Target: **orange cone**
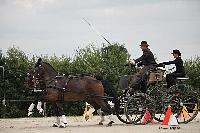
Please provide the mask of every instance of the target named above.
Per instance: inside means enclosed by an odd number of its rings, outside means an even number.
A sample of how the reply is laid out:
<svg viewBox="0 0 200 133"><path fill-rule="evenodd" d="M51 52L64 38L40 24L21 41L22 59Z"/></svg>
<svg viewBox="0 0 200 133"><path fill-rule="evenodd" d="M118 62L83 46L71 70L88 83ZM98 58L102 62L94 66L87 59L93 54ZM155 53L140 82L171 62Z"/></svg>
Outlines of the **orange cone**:
<svg viewBox="0 0 200 133"><path fill-rule="evenodd" d="M152 116L151 116L149 111L147 110L149 109L146 109L143 119L142 124L146 124L150 122L154 124L155 123Z"/></svg>
<svg viewBox="0 0 200 133"><path fill-rule="evenodd" d="M162 123L162 125L168 125L169 120L171 115L172 115L171 106L169 105L167 109L167 111L165 115L164 119Z"/></svg>
<svg viewBox="0 0 200 133"><path fill-rule="evenodd" d="M181 113L180 116L183 118L188 118L189 116L187 109L184 105Z"/></svg>
<svg viewBox="0 0 200 133"><path fill-rule="evenodd" d="M83 120L87 120L86 121L93 118L93 113L95 110L91 105L86 102L86 105L85 110L83 116Z"/></svg>
<svg viewBox="0 0 200 133"><path fill-rule="evenodd" d="M195 106L193 110L193 114L195 114L198 110L198 108L196 107L198 107L196 103Z"/></svg>

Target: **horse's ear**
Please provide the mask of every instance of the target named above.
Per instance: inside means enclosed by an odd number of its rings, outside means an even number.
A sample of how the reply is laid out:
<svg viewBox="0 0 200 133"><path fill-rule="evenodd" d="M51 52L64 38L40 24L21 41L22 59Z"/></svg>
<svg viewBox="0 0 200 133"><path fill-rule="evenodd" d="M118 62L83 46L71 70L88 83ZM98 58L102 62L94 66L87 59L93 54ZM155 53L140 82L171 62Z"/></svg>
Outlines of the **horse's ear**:
<svg viewBox="0 0 200 133"><path fill-rule="evenodd" d="M42 59L40 57L38 60L39 65L42 61Z"/></svg>
<svg viewBox="0 0 200 133"><path fill-rule="evenodd" d="M42 60L43 59L39 58L35 66L35 67L39 67L37 66L41 65L42 61Z"/></svg>

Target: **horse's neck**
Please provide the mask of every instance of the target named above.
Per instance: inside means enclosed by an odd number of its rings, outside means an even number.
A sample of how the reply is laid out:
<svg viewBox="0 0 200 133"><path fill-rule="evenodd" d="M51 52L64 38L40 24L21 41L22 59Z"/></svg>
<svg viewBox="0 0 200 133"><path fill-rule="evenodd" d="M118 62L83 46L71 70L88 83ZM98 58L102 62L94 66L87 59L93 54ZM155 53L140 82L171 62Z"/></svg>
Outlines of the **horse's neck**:
<svg viewBox="0 0 200 133"><path fill-rule="evenodd" d="M44 78L46 81L51 80L57 76L57 72L52 72L50 73L46 72L44 76Z"/></svg>

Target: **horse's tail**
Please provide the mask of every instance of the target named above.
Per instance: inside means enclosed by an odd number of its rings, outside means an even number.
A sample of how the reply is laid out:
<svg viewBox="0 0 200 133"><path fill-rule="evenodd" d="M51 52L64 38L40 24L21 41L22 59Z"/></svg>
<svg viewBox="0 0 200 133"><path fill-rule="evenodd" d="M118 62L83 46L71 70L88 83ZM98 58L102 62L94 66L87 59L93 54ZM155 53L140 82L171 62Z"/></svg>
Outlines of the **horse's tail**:
<svg viewBox="0 0 200 133"><path fill-rule="evenodd" d="M126 75L124 76L122 76L119 81L119 87L122 91L123 90L127 88L129 84L130 76Z"/></svg>

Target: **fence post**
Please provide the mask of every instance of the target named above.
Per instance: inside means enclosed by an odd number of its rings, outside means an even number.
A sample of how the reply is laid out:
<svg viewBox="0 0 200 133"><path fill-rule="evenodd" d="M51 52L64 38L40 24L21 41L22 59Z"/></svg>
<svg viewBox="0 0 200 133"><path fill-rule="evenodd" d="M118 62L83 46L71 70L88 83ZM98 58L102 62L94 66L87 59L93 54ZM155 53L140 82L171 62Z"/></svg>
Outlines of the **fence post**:
<svg viewBox="0 0 200 133"><path fill-rule="evenodd" d="M2 100L3 108L3 118L5 118L6 108L6 101L5 96L4 94L4 99Z"/></svg>
<svg viewBox="0 0 200 133"><path fill-rule="evenodd" d="M3 118L5 118L6 105L5 94L5 85L4 72L5 71L4 66L0 66L1 69L2 67L2 77L3 75L2 79L3 83L4 95L4 99L2 100L3 108Z"/></svg>
<svg viewBox="0 0 200 133"><path fill-rule="evenodd" d="M47 117L46 108L46 102L44 102L44 117Z"/></svg>

